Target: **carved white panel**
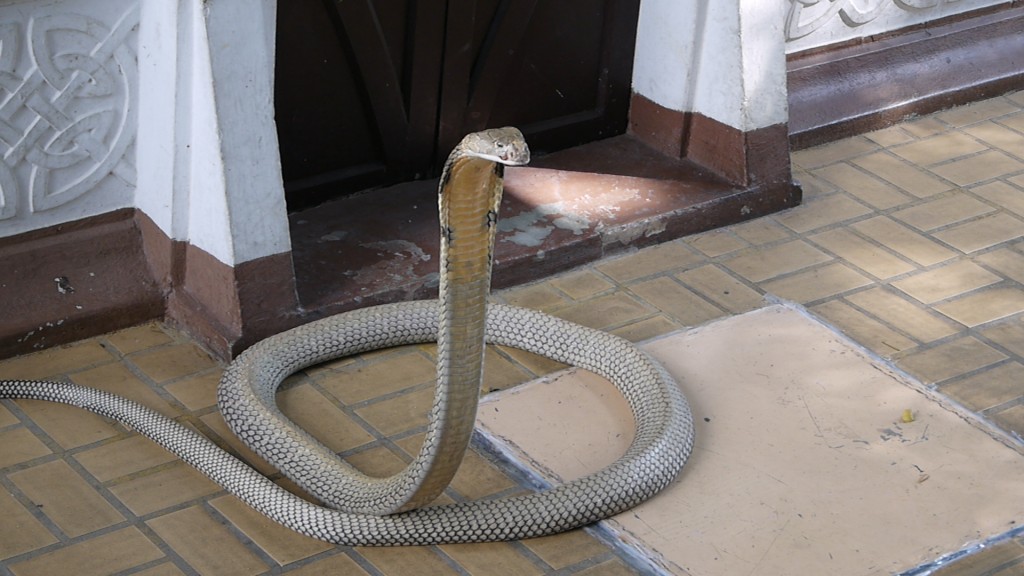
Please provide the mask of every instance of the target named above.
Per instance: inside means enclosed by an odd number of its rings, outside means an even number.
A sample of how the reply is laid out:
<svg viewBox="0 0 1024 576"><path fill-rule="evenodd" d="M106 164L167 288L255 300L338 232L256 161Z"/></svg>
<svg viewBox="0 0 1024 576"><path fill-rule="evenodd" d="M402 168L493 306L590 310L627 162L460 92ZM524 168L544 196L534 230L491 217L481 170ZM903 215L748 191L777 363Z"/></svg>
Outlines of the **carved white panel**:
<svg viewBox="0 0 1024 576"><path fill-rule="evenodd" d="M985 7L1010 3L1010 0L790 0L786 23L787 52L790 53L878 34Z"/></svg>
<svg viewBox="0 0 1024 576"><path fill-rule="evenodd" d="M139 21L139 7L136 1L81 1L24 3L0 8L0 231L1 236L130 205L136 177L131 154L136 133L137 61L134 49Z"/></svg>

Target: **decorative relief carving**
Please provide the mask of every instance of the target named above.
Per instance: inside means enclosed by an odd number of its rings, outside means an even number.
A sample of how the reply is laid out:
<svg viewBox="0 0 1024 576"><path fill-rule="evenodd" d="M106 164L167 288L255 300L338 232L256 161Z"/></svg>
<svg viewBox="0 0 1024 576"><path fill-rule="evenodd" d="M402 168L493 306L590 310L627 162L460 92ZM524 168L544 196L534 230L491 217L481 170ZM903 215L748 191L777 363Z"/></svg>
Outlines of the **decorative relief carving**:
<svg viewBox="0 0 1024 576"><path fill-rule="evenodd" d="M19 201L29 200L23 211L38 212L56 208L86 194L111 173L132 185L135 181L135 170L126 154L136 135L137 60L129 42L139 23L138 4L134 3L113 25L105 24L90 16L72 13L37 15L24 20L0 22L0 220L17 215Z"/></svg>
<svg viewBox="0 0 1024 576"><path fill-rule="evenodd" d="M879 18L884 11L893 7L906 12L919 13L937 9L946 4L961 2L963 0L790 0L790 6L787 17L786 34L787 42L807 36L837 19L850 28L862 26Z"/></svg>

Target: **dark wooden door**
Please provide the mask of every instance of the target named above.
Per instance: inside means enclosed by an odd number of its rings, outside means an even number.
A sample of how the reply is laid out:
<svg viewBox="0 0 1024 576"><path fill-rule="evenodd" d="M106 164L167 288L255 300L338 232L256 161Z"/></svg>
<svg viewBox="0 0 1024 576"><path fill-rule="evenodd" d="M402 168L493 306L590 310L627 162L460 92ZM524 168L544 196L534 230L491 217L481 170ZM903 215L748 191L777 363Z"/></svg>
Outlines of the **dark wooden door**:
<svg viewBox="0 0 1024 576"><path fill-rule="evenodd" d="M626 127L638 0L286 0L278 3L276 94L277 119L288 204L293 210L366 188L437 175L445 156L464 134L489 127L515 125L524 131L536 155L622 133Z"/></svg>

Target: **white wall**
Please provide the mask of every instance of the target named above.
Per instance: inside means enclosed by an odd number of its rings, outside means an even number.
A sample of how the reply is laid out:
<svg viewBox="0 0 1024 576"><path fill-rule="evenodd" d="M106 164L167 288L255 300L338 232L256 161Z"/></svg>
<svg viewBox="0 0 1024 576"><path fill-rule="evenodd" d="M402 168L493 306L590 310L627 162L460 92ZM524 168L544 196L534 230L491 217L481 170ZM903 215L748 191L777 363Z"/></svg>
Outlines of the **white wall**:
<svg viewBox="0 0 1024 576"><path fill-rule="evenodd" d="M132 206L136 179L134 155L139 89L136 60L137 26L140 16L136 0L69 0L57 2L7 4L0 6L0 185L0 237L2 237Z"/></svg>
<svg viewBox="0 0 1024 576"><path fill-rule="evenodd" d="M276 2L269 0L256 3L251 0L181 0L177 2L145 2L140 39L140 63L143 95L139 150L140 178L136 203L170 238L187 241L230 265L291 250L274 115L273 84Z"/></svg>
<svg viewBox="0 0 1024 576"><path fill-rule="evenodd" d="M786 51L790 53L869 36L984 7L1009 4L1011 0L788 0L786 20Z"/></svg>
<svg viewBox="0 0 1024 576"><path fill-rule="evenodd" d="M643 0L641 4L634 64L633 90L660 105L676 111L698 112L744 132L786 122L788 117L785 78L785 52L783 28L786 4L773 0Z"/></svg>

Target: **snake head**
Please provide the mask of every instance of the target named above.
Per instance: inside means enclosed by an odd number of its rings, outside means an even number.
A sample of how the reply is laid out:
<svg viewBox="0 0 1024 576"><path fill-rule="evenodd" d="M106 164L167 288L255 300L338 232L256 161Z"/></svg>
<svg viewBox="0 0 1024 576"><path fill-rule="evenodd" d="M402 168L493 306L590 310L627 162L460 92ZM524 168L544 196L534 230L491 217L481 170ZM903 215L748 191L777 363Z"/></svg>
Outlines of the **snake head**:
<svg viewBox="0 0 1024 576"><path fill-rule="evenodd" d="M503 128L491 129L467 135L462 142L462 148L466 154L507 165L519 166L530 162L530 152L523 135L520 130L514 127L505 127Z"/></svg>

